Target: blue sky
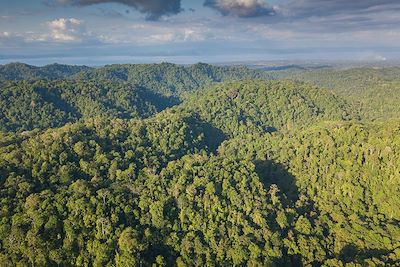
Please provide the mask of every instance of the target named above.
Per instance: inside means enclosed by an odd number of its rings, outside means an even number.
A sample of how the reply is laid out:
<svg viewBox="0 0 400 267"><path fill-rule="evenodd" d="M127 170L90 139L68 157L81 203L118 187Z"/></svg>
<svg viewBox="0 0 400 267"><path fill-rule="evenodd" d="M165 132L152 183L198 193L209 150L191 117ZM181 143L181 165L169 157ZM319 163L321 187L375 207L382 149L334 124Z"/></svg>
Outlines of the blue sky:
<svg viewBox="0 0 400 267"><path fill-rule="evenodd" d="M328 59L379 60L400 58L400 1L396 0L208 0L12 0L0 0L0 65L14 60L40 65L56 62L60 63L98 65L113 63L159 62L168 61L179 63L244 61L267 60L305 60Z"/></svg>

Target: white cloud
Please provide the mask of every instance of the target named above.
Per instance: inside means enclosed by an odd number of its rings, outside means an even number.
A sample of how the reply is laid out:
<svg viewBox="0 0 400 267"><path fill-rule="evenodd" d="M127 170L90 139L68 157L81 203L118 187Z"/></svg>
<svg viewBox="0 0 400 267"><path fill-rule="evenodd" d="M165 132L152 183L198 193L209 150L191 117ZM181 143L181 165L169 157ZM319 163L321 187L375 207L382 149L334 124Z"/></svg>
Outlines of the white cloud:
<svg viewBox="0 0 400 267"><path fill-rule="evenodd" d="M7 31L3 31L5 32L0 32L0 45L3 46L15 46L13 45L24 43L24 38L19 34L14 33Z"/></svg>
<svg viewBox="0 0 400 267"><path fill-rule="evenodd" d="M49 35L50 39L57 41L66 42L75 42L84 40L89 35L87 31L85 26L84 21L73 18L61 18L51 21L49 21L46 23L50 30L50 34Z"/></svg>
<svg viewBox="0 0 400 267"><path fill-rule="evenodd" d="M42 24L44 27L40 30L35 31L15 32L5 31L0 33L0 44L9 46L13 45L17 46L43 42L46 43L61 43L59 44L68 43L77 43L98 42L96 38L86 29L84 21L73 18L61 18L49 21Z"/></svg>
<svg viewBox="0 0 400 267"><path fill-rule="evenodd" d="M2 15L0 17L1 20L10 20L14 18L12 16Z"/></svg>
<svg viewBox="0 0 400 267"><path fill-rule="evenodd" d="M11 36L10 32L4 31L6 32L0 32L0 37L3 38L9 38Z"/></svg>
<svg viewBox="0 0 400 267"><path fill-rule="evenodd" d="M262 7L260 8L266 7L266 2L265 2L261 0L218 0L216 4L222 8L229 9L240 8L244 8L248 9L253 8L257 8Z"/></svg>
<svg viewBox="0 0 400 267"><path fill-rule="evenodd" d="M204 5L213 8L217 10L221 13L225 15L235 15L241 17L253 17L273 15L276 13L273 7L269 7L264 0L206 0Z"/></svg>

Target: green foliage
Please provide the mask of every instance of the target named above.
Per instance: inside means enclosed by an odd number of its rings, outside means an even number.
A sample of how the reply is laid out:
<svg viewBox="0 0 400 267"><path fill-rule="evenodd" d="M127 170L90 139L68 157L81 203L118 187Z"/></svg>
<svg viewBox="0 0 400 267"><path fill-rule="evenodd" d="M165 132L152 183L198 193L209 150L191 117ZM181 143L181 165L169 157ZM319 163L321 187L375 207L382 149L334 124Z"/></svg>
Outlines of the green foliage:
<svg viewBox="0 0 400 267"><path fill-rule="evenodd" d="M147 65L114 65L93 69L55 65L39 68L22 65L7 65L7 79L47 78L51 80L0 81L0 265L9 266L398 266L400 262L400 190L400 121L393 106L391 115L379 117L383 122L367 122L379 114L367 108L359 109L354 100L365 101L362 91L336 91L339 95L302 82L257 80L270 75L240 67L218 67L202 64L185 67L164 63ZM343 87L356 76L364 77L361 71L353 70L351 76L334 76ZM381 70L383 79L393 81L397 79L394 70ZM378 96L370 96L371 108L385 99ZM316 75L318 79L332 70L320 70ZM234 80L203 89L198 89L225 80ZM378 78L376 89L381 92L384 86Z"/></svg>
<svg viewBox="0 0 400 267"><path fill-rule="evenodd" d="M127 84L107 81L96 81L92 80L88 81L70 80L55 81L35 80L36 81L4 82L0 94L0 130L7 131L18 131L31 130L36 128L43 129L62 126L68 122L72 122L82 118L84 119L100 116L110 118L142 118L150 116L167 107L177 103L176 99L164 97L153 93L141 87Z"/></svg>
<svg viewBox="0 0 400 267"><path fill-rule="evenodd" d="M279 133L267 134L263 136L247 135L246 139L240 138L232 139L223 143L219 149L221 155L235 155L239 157L252 159L257 162L259 175L268 183L277 183L296 208L299 213L306 211L311 213L308 217L300 216L295 224L295 231L303 235L309 236L312 230L326 234L325 239L331 249L323 253L332 253L345 262L356 259L360 262L370 257L386 255L384 261L393 262L399 258L394 252L400 246L400 214L397 208L400 204L398 196L400 180L400 123L392 120L389 124L368 125L339 122L325 122L290 135ZM301 251L301 247L293 248L294 253L304 255ZM310 219L318 221L318 227L310 225ZM280 181L276 181L276 176L280 177ZM288 174L282 173L283 168Z"/></svg>
<svg viewBox="0 0 400 267"><path fill-rule="evenodd" d="M206 134L205 124L191 117L167 112L149 120L132 122L91 120L83 124L74 124L27 138L23 141L4 145L1 149L0 172L2 176L2 213L1 230L3 255L9 255L7 261L11 264L24 263L38 265L64 264L83 265L90 262L97 266L103 266L108 264L125 265L154 262L159 265L175 262L180 254L180 261L190 265L211 262L229 263L238 265L248 261L269 262L281 255L282 244L277 241L271 242L267 216L273 216L275 209L269 204L267 193L254 170L254 165L250 162L205 155L211 151L206 141L216 136ZM201 153L193 156L183 156L196 152ZM247 232L247 237L240 237L243 231ZM242 254L237 253L237 249L244 249ZM230 229L230 224L236 224L235 228ZM231 239L232 234L240 239ZM261 249L256 248L262 243Z"/></svg>
<svg viewBox="0 0 400 267"><path fill-rule="evenodd" d="M344 70L325 69L320 70L285 71L269 73L276 78L284 78L309 82L320 87L329 88L339 95L351 101L365 119L372 120L378 120L395 119L399 117L400 113L400 78L400 68L395 67L391 68L360 68Z"/></svg>
<svg viewBox="0 0 400 267"><path fill-rule="evenodd" d="M140 64L112 65L108 65L102 68L89 70L78 73L75 77L82 79L104 79L120 81L125 81L131 84L139 85L145 87L150 90L157 93L168 96L181 96L186 93L195 89L208 86L214 83L229 80L269 78L269 75L263 72L251 70L245 67L221 67L200 63L186 67L168 63L160 64Z"/></svg>
<svg viewBox="0 0 400 267"><path fill-rule="evenodd" d="M330 92L302 83L296 83L288 81L244 81L240 82L225 83L209 89L205 91L201 91L188 98L183 105L184 109L191 110L199 114L201 118L232 136L242 133L263 133L278 130L292 131L296 128L305 126L321 120L334 119L348 120L357 118L357 114L354 113L352 107L343 100Z"/></svg>
<svg viewBox="0 0 400 267"><path fill-rule="evenodd" d="M179 97L195 89L228 79L259 78L268 77L264 73L250 70L244 67L217 67L200 63L189 67L185 67L167 63L157 64L129 65L112 65L96 69L91 68L61 65L49 65L41 68L17 63L0 66L0 80L24 80L19 82L5 81L0 81L0 131L22 131L36 129L44 129L63 126L65 123L98 116L110 118L145 118L180 102ZM53 81L37 79L60 79L67 76L67 79Z"/></svg>
<svg viewBox="0 0 400 267"><path fill-rule="evenodd" d="M75 66L56 64L47 65L42 67L38 67L25 64L21 63L12 63L4 65L0 65L0 80L11 80L15 81L33 79L61 79L77 74L77 73L85 70L89 70L91 68L84 66Z"/></svg>

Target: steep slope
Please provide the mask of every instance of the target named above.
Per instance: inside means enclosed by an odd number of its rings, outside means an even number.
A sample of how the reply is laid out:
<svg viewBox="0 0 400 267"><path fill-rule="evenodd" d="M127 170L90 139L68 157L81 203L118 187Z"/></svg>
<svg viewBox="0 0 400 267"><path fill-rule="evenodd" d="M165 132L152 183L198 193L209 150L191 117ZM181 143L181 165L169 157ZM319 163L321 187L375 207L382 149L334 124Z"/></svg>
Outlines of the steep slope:
<svg viewBox="0 0 400 267"><path fill-rule="evenodd" d="M301 127L308 125L320 120L338 119L343 120L356 119L357 117L351 106L347 104L344 100L328 91L303 83L298 83L287 81L250 81L245 81L225 83L197 93L187 98L180 108L194 112L199 114L203 120L207 121L216 127L221 129L227 134L233 136L240 133L262 133L277 130L291 130L292 128Z"/></svg>
<svg viewBox="0 0 400 267"><path fill-rule="evenodd" d="M16 81L20 80L37 79L62 79L75 74L81 71L90 69L89 67L83 66L75 66L69 65L55 64L47 65L42 67L38 67L26 64L20 63L11 63L4 65L0 65L0 80L11 80Z"/></svg>
<svg viewBox="0 0 400 267"><path fill-rule="evenodd" d="M141 121L136 120L128 123L121 120L104 121L96 119L49 130L41 134L29 133L21 136L22 140L12 140L0 146L1 204L0 235L1 239L0 257L5 265L79 265L83 264L131 266L141 264L148 266L162 259L170 264L180 261L190 265L207 261L207 256L218 257L218 262L231 262L239 264L252 257L254 261L269 262L274 256L279 256L281 244L266 242L272 233L264 233L268 226L260 217L268 213L266 194L254 171L254 166L241 162L228 161L221 158L209 158L206 153L212 151L212 145L207 142L218 135L205 124L187 114L164 112L152 118ZM236 219L237 212L244 214L254 212L254 219L248 218L239 224L249 228L248 246L255 247L261 242L266 244L262 251L252 255L235 255L234 249L245 240L233 240L222 228L214 235L196 220L209 221L208 225L229 225L225 218L225 212L229 213L230 220ZM208 237L202 242L207 251L198 246L199 239L193 236L194 231ZM241 205L241 200L248 204L258 202L260 207L256 210ZM218 242L227 244L220 252L210 250L218 247ZM207 191L200 196L193 190L203 190L203 186L207 186ZM235 188L235 183L244 182L243 188ZM205 204L205 214L197 208ZM249 186L255 194L246 195ZM244 198L235 196L236 189ZM193 153L200 153L194 156L180 157ZM215 169L211 175L206 174L210 169ZM250 226L255 221L261 226ZM191 253L191 246L197 246ZM226 202L225 198L234 203Z"/></svg>
<svg viewBox="0 0 400 267"><path fill-rule="evenodd" d="M392 67L394 68L359 68L344 70L336 70L332 69L320 70L293 71L271 72L271 75L279 79L284 78L301 81L306 81L323 88L329 88L344 98L352 102L358 108L365 119L374 120L384 120L394 118L398 118L400 115L400 88L400 68Z"/></svg>
<svg viewBox="0 0 400 267"><path fill-rule="evenodd" d="M130 85L126 83L121 83L99 80L77 81L79 80L57 81L39 80L35 81L3 82L1 86L0 97L0 130L7 131L13 131L30 130L36 128L43 129L61 126L68 122L76 121L81 118L86 118L100 116L114 118L143 118L152 115L169 106L176 104L177 100L164 97L156 94L141 87Z"/></svg>
<svg viewBox="0 0 400 267"><path fill-rule="evenodd" d="M367 126L343 122L325 123L287 135L278 132L262 136L250 134L224 141L221 132L190 114L170 109L148 119L131 121L91 119L38 134L34 132L15 135L0 143L1 207L0 235L1 239L0 256L4 264L12 265L86 265L150 266L154 263L168 265L205 265L209 264L230 265L256 264L286 266L314 265L339 266L346 264L371 265L398 265L400 234L398 223L398 196L399 125ZM211 154L219 144L218 155Z"/></svg>
<svg viewBox="0 0 400 267"><path fill-rule="evenodd" d="M362 266L395 266L400 263L400 212L398 208L400 201L398 197L400 190L400 121L392 121L388 123L366 125L344 122L323 122L290 135L279 133L267 134L261 137L251 135L226 141L219 149L220 156L252 159L255 163L257 172L262 180L269 184L277 184L281 192L286 195L299 214L305 211L308 213L295 225L296 230L305 235L301 238L293 238L290 242L293 246L292 255L302 255L303 264L311 264L324 258L332 258L331 266L342 266L336 259L340 259L344 263L349 262L358 263ZM310 225L316 232L323 233L323 237L316 237L321 240L316 242L310 231Z"/></svg>

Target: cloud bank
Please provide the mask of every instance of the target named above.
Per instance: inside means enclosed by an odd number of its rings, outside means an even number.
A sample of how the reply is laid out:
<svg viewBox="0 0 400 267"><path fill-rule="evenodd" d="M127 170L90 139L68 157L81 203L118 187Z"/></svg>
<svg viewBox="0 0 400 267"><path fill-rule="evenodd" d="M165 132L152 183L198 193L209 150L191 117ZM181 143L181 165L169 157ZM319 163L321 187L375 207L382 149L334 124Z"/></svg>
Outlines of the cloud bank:
<svg viewBox="0 0 400 267"><path fill-rule="evenodd" d="M374 10L379 9L389 10L396 9L398 10L400 7L400 2L397 0L351 0L353 1L345 0L291 0L281 5L282 9L286 10L288 15L295 15L303 17L318 16L328 16L338 14L354 14L374 12Z"/></svg>
<svg viewBox="0 0 400 267"><path fill-rule="evenodd" d="M181 4L181 0L51 0L51 4L65 5L78 6L85 6L98 4L109 3L117 3L125 5L133 8L147 15L147 19L152 20L157 20L162 16L166 16L178 14L182 11Z"/></svg>
<svg viewBox="0 0 400 267"><path fill-rule="evenodd" d="M74 56L99 55L113 56L117 55L152 56L186 56L190 58L205 55L212 57L223 55L238 57L258 59L267 54L271 56L292 58L298 55L307 55L318 58L357 57L376 59L390 58L394 56L400 58L400 15L400 0L231 0L155 0L40 0L51 2L59 6L66 6L74 8L43 8L42 14L31 10L16 12L4 10L0 15L0 56L30 54ZM156 20L162 16L171 15L168 19L161 19L157 21L146 21L132 10L138 10L151 19ZM188 12L181 14L181 2ZM210 15L210 8L216 12Z"/></svg>

